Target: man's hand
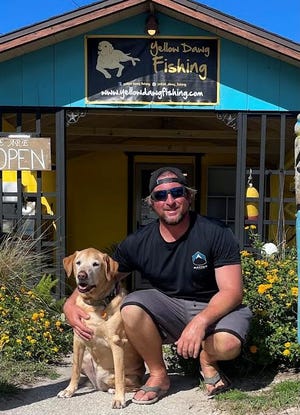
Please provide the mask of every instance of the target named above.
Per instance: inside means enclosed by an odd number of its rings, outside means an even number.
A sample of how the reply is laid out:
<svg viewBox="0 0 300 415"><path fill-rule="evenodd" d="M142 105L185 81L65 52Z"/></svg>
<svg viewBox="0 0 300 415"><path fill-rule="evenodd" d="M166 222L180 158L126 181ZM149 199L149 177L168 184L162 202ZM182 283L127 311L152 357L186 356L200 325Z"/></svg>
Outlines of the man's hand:
<svg viewBox="0 0 300 415"><path fill-rule="evenodd" d="M76 305L75 301L77 296L72 294L70 298L66 301L63 310L65 314L67 320L72 327L76 334L83 338L85 340L90 340L93 335L93 331L87 327L84 321L91 317L86 313L79 307Z"/></svg>
<svg viewBox="0 0 300 415"><path fill-rule="evenodd" d="M186 359L191 358L198 358L200 351L202 342L205 335L205 328L203 322L199 320L196 316L190 321L183 331L180 337L176 343L177 347L177 353Z"/></svg>

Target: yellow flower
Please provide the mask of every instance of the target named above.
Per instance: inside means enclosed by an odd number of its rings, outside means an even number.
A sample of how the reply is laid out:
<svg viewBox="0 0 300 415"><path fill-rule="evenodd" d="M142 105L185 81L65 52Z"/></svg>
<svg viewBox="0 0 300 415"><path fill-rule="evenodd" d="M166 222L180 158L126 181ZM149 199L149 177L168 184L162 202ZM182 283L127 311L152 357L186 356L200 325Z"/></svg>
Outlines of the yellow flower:
<svg viewBox="0 0 300 415"><path fill-rule="evenodd" d="M291 290L291 294L294 296L298 296L298 287L292 287Z"/></svg>
<svg viewBox="0 0 300 415"><path fill-rule="evenodd" d="M32 336L28 335L27 337L26 335L26 339L29 341L33 340L32 339Z"/></svg>
<svg viewBox="0 0 300 415"><path fill-rule="evenodd" d="M263 267L263 268L267 268L269 264L267 261L261 260L256 260L255 263L256 264L258 268Z"/></svg>
<svg viewBox="0 0 300 415"><path fill-rule="evenodd" d="M48 331L47 331L43 333L43 336L47 339L52 340L52 336L50 332Z"/></svg>
<svg viewBox="0 0 300 415"><path fill-rule="evenodd" d="M278 281L278 277L274 275L268 275L267 274L266 279L272 284Z"/></svg>
<svg viewBox="0 0 300 415"><path fill-rule="evenodd" d="M56 328L59 328L61 325L62 324L61 321L57 320L55 323Z"/></svg>
<svg viewBox="0 0 300 415"><path fill-rule="evenodd" d="M291 342L286 342L284 345L286 349L291 347Z"/></svg>
<svg viewBox="0 0 300 415"><path fill-rule="evenodd" d="M54 353L57 353L59 350L60 349L56 346L51 349Z"/></svg>
<svg viewBox="0 0 300 415"><path fill-rule="evenodd" d="M291 276L295 275L295 271L293 270L289 270L288 274Z"/></svg>
<svg viewBox="0 0 300 415"><path fill-rule="evenodd" d="M45 314L44 310L40 310L39 316L40 318L44 318Z"/></svg>
<svg viewBox="0 0 300 415"><path fill-rule="evenodd" d="M49 320L46 320L44 323L44 325L46 329L50 327L51 324Z"/></svg>
<svg viewBox="0 0 300 415"><path fill-rule="evenodd" d="M35 339L31 339L30 342L32 344L34 344L38 341Z"/></svg>
<svg viewBox="0 0 300 415"><path fill-rule="evenodd" d="M264 294L268 289L272 288L272 284L261 284L259 285L257 290L259 294Z"/></svg>
<svg viewBox="0 0 300 415"><path fill-rule="evenodd" d="M27 292L27 295L31 297L33 299L37 298L36 297L33 291L31 291L31 290Z"/></svg>
<svg viewBox="0 0 300 415"><path fill-rule="evenodd" d="M258 347L254 345L252 345L251 347L250 345L250 349L249 347L250 352L254 354L257 353L258 349Z"/></svg>
<svg viewBox="0 0 300 415"><path fill-rule="evenodd" d="M33 313L32 318L33 321L37 321L39 317L39 314L37 313Z"/></svg>
<svg viewBox="0 0 300 415"><path fill-rule="evenodd" d="M250 225L250 229L255 230L257 228L256 225L252 225L254 224Z"/></svg>
<svg viewBox="0 0 300 415"><path fill-rule="evenodd" d="M282 354L285 356L289 356L291 354L290 350L286 349L285 349Z"/></svg>
<svg viewBox="0 0 300 415"><path fill-rule="evenodd" d="M21 339L17 339L16 342L18 344L22 344L22 340Z"/></svg>
<svg viewBox="0 0 300 415"><path fill-rule="evenodd" d="M286 297L287 295L284 293L280 293L279 295L280 299L282 299Z"/></svg>
<svg viewBox="0 0 300 415"><path fill-rule="evenodd" d="M251 255L248 251L244 250L241 251L241 256L244 257L249 257Z"/></svg>
<svg viewBox="0 0 300 415"><path fill-rule="evenodd" d="M0 344L2 344L2 345L9 342L9 336L7 334L3 334L0 339Z"/></svg>

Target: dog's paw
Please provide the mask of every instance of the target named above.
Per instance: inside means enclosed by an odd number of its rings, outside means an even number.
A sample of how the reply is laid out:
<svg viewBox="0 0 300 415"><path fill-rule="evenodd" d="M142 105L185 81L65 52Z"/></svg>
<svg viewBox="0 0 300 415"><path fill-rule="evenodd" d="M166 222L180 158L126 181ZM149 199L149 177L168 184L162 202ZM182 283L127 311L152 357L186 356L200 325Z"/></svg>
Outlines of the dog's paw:
<svg viewBox="0 0 300 415"><path fill-rule="evenodd" d="M58 399L59 398L71 398L73 396L75 391L71 391L70 389L65 389L61 391L57 394Z"/></svg>
<svg viewBox="0 0 300 415"><path fill-rule="evenodd" d="M121 409L126 407L126 404L125 399L114 399L112 404L112 408L115 409Z"/></svg>

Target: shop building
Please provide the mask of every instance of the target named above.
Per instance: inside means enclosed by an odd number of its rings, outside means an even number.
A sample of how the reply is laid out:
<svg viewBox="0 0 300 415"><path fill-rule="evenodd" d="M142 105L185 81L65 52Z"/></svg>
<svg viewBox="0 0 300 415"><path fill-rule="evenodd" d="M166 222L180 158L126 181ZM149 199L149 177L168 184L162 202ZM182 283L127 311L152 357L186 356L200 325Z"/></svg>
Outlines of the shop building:
<svg viewBox="0 0 300 415"><path fill-rule="evenodd" d="M60 277L59 293L64 294L64 274L61 258L74 251L90 246L105 250L121 240L130 232L152 220L153 214L142 200L147 196L149 173L161 165L176 165L184 170L190 182L198 191L194 207L201 214L218 217L230 226L239 240L241 249L249 245L247 227L254 225L264 241L279 244L295 244L294 127L300 108L300 45L190 0L105 0L0 37L0 95L1 129L0 164L1 182L0 218L3 233L22 227L27 236L39 238L40 249L53 249L54 255L49 271ZM131 284L138 289L142 284L138 279ZM149 36L147 29L157 31Z"/></svg>

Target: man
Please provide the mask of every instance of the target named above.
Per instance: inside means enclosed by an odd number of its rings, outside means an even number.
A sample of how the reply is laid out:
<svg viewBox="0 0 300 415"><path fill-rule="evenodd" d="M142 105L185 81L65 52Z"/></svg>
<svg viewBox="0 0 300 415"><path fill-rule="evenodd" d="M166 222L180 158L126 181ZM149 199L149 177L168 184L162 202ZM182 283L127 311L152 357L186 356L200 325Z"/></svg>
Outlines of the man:
<svg viewBox="0 0 300 415"><path fill-rule="evenodd" d="M189 210L196 191L188 187L186 178L180 169L172 167L163 167L152 173L150 180L148 202L157 215L158 219L127 237L117 248L113 256L119 263L120 279L137 269L151 284L153 288L130 293L123 302L121 312L128 338L144 360L149 370L149 377L145 385L136 392L132 401L137 404L148 404L153 403L166 394L170 386L170 382L163 358L162 344L174 342L177 346L177 353L185 358L199 358L202 373L209 398L229 387L229 381L219 369L217 361L233 359L239 355L242 343L245 339L251 318L251 311L242 304L243 290L239 246L231 231L218 221L203 217ZM92 335L81 321L88 317L75 307L72 295L64 307L67 318L78 334L86 338Z"/></svg>

